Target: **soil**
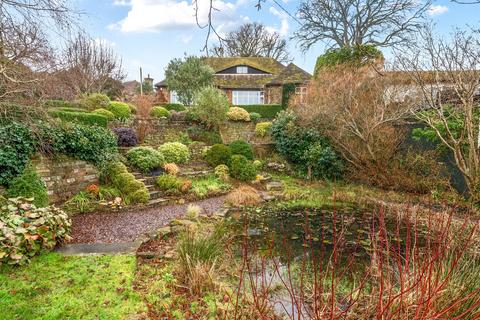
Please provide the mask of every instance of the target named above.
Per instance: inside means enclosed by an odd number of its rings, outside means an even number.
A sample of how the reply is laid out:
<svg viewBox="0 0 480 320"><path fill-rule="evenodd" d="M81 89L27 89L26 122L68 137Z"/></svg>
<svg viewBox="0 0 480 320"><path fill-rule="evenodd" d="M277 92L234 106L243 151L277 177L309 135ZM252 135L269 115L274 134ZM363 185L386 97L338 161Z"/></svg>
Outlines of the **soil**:
<svg viewBox="0 0 480 320"><path fill-rule="evenodd" d="M70 243L119 243L135 241L141 235L154 231L160 227L166 225L172 220L184 215L189 204L173 205L140 209L136 209L132 211L112 213L93 213L78 215L73 217L72 232L72 239ZM213 198L198 201L193 203L203 208L206 214L213 213L222 207L224 202L225 196Z"/></svg>

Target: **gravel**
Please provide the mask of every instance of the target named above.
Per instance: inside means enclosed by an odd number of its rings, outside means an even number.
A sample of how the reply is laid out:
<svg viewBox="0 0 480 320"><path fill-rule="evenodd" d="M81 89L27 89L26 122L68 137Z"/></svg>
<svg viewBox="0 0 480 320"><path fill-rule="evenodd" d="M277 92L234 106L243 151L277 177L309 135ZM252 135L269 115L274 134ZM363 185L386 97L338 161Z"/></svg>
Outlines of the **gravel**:
<svg viewBox="0 0 480 320"><path fill-rule="evenodd" d="M72 241L69 243L120 243L133 241L141 235L155 230L162 226L167 225L171 220L184 215L189 203L181 205L172 205L155 208L151 208L139 209L134 211L114 213L94 213L78 215L73 218L72 233ZM193 203L203 208L206 213L213 213L222 207L224 202L225 196L212 198Z"/></svg>

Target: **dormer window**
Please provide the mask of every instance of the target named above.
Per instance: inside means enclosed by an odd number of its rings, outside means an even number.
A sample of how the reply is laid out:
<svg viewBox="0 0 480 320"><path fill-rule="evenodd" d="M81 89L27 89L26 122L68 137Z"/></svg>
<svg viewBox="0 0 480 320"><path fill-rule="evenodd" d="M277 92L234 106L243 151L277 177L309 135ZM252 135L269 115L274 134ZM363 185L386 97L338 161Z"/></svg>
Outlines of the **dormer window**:
<svg viewBox="0 0 480 320"><path fill-rule="evenodd" d="M248 72L248 67L246 66L237 66L236 68L237 74L247 74Z"/></svg>

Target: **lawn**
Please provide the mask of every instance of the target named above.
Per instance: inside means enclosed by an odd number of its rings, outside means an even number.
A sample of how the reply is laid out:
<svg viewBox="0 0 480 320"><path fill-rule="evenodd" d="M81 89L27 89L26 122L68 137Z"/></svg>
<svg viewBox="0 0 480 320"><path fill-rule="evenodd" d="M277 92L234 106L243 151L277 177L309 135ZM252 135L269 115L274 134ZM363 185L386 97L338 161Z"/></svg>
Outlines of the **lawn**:
<svg viewBox="0 0 480 320"><path fill-rule="evenodd" d="M50 253L34 258L29 265L22 267L0 266L0 319L125 319L133 319L146 310L138 294L132 288L135 266L135 257L126 255L106 256L67 257L54 253Z"/></svg>

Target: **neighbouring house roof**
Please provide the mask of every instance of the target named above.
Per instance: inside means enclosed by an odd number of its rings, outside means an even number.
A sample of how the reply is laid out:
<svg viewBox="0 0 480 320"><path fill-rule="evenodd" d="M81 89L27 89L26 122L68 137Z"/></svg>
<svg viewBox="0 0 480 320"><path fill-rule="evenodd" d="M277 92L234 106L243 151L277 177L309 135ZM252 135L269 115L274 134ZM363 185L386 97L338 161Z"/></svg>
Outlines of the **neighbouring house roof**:
<svg viewBox="0 0 480 320"><path fill-rule="evenodd" d="M292 63L291 63L286 67L275 77L267 84L272 85L282 85L286 83L302 83L311 79L312 75Z"/></svg>
<svg viewBox="0 0 480 320"><path fill-rule="evenodd" d="M215 85L221 88L242 89L261 89L268 85L281 85L285 83L299 83L310 80L312 76L308 73L291 62L287 67L282 64L273 58L259 57L206 57L202 60L213 69L216 74L214 80ZM231 74L218 74L222 71L235 66L241 66L243 65L248 66L265 72L265 74L243 74L239 75ZM155 84L157 88L167 87L165 79Z"/></svg>

